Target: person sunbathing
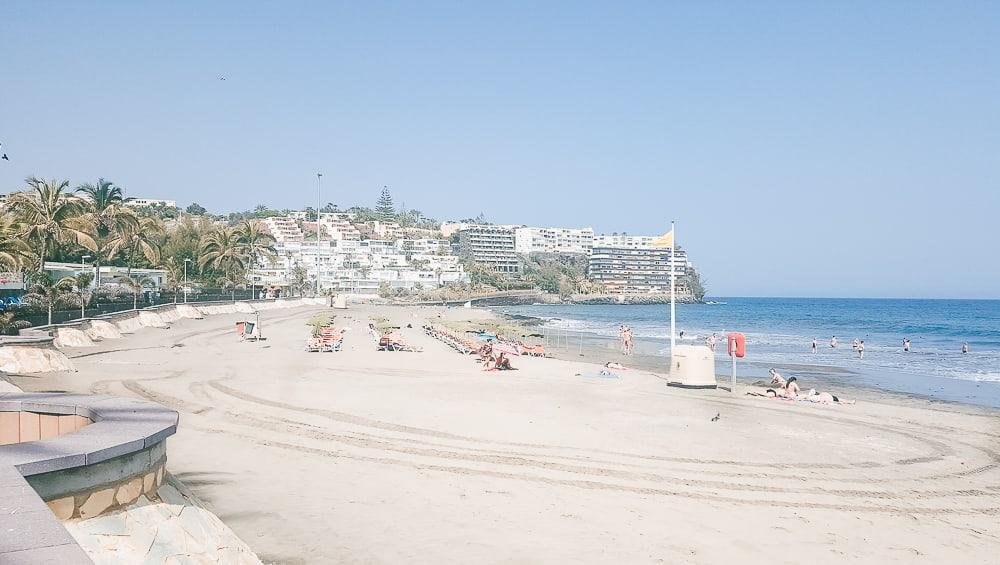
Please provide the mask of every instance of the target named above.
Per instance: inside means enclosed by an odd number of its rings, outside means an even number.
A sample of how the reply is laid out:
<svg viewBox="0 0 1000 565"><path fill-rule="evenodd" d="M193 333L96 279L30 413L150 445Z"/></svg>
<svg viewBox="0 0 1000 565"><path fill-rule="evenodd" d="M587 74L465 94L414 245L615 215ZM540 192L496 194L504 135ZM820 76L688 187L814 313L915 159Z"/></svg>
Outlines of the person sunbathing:
<svg viewBox="0 0 1000 565"><path fill-rule="evenodd" d="M627 368L621 364L616 362L607 362L605 365L606 368L611 369L622 370L626 370Z"/></svg>
<svg viewBox="0 0 1000 565"><path fill-rule="evenodd" d="M785 398L785 392L783 388L773 389L769 388L763 393L755 391L750 391L746 392L747 395L763 397L768 398Z"/></svg>
<svg viewBox="0 0 1000 565"><path fill-rule="evenodd" d="M829 405L834 403L839 404L852 405L856 403L856 401L841 400L835 395L825 392L818 392L811 388L807 393L798 397L797 400L807 401L817 403Z"/></svg>

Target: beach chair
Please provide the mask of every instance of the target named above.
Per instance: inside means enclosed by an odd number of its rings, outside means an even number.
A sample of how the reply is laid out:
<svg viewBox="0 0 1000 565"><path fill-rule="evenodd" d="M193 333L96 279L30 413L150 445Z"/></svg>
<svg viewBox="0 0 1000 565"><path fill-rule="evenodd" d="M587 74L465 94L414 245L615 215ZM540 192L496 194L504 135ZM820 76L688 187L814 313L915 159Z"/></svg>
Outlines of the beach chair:
<svg viewBox="0 0 1000 565"><path fill-rule="evenodd" d="M550 357L550 355L546 353L542 345L538 344L533 347L532 354L533 356L542 357Z"/></svg>
<svg viewBox="0 0 1000 565"><path fill-rule="evenodd" d="M338 328L330 326L325 326L320 328L318 339L321 351L326 352L340 351L343 339L343 332Z"/></svg>

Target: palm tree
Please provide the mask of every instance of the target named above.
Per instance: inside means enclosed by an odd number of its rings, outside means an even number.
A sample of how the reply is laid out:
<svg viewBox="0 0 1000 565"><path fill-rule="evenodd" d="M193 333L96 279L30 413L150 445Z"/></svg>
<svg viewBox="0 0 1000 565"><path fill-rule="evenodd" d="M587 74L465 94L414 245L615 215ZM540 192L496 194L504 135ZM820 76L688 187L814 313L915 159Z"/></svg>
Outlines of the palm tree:
<svg viewBox="0 0 1000 565"><path fill-rule="evenodd" d="M28 292L25 296L26 298L40 302L47 306L48 316L48 324L52 325L52 316L54 306L64 301L67 293L70 293L75 283L73 277L66 277L57 281L48 273L42 271L35 274L31 279L31 283L28 288Z"/></svg>
<svg viewBox="0 0 1000 565"><path fill-rule="evenodd" d="M235 303L235 290L240 287L246 285L246 273L240 268L235 268L228 271L221 277L217 281L221 288L230 290L232 294L232 299Z"/></svg>
<svg viewBox="0 0 1000 565"><path fill-rule="evenodd" d="M67 278L72 279L72 285L80 300L81 306L81 319L85 318L85 309L93 294L93 290L91 288L91 284L94 280L94 276L90 273L78 273L77 275Z"/></svg>
<svg viewBox="0 0 1000 565"><path fill-rule="evenodd" d="M20 271L25 262L31 258L31 250L19 234L20 227L16 225L12 216L8 214L0 214L0 268L8 269L15 272Z"/></svg>
<svg viewBox="0 0 1000 565"><path fill-rule="evenodd" d="M166 276L164 280L163 287L174 291L174 303L178 303L178 295L180 290L184 283L184 276L183 265L178 263L174 257L169 257L160 264L159 268L166 270Z"/></svg>
<svg viewBox="0 0 1000 565"><path fill-rule="evenodd" d="M276 241L274 237L264 230L262 223L256 220L245 220L236 230L238 238L238 247L246 259L245 263L250 269L251 299L254 295L255 285L253 279L253 272L259 259L268 259L273 260L278 256L274 245Z"/></svg>
<svg viewBox="0 0 1000 565"><path fill-rule="evenodd" d="M86 205L87 209L85 217L92 227L91 231L96 243L95 255L98 278L97 284L100 284L99 276L101 261L111 240L119 238L124 234L133 232L138 228L139 220L137 215L125 205L132 198L125 198L123 189L102 178L95 184L84 184L78 187L75 192L84 194L89 201Z"/></svg>
<svg viewBox="0 0 1000 565"><path fill-rule="evenodd" d="M96 243L88 231L86 221L80 217L84 209L81 200L66 193L68 182L52 180L46 181L30 176L26 181L29 190L11 195L8 201L17 221L21 228L21 234L29 243L35 247L39 262L39 270L43 271L48 254L61 243L75 243L91 251L96 251Z"/></svg>
<svg viewBox="0 0 1000 565"><path fill-rule="evenodd" d="M116 281L124 287L133 293L134 300L133 309L137 309L138 295L146 288L151 288L155 286L155 282L150 277L144 276L134 278L127 276L116 277Z"/></svg>
<svg viewBox="0 0 1000 565"><path fill-rule="evenodd" d="M160 257L160 250L165 230L163 224L159 219L152 217L141 217L134 225L130 225L112 239L109 245L109 255L113 255L119 252L125 253L127 257L127 269L126 276L130 277L136 256L140 254L153 265L158 264Z"/></svg>
<svg viewBox="0 0 1000 565"><path fill-rule="evenodd" d="M201 254L198 260L199 266L203 270L206 266L222 271L228 279L232 280L236 272L242 273L245 268L245 260L240 245L239 236L235 229L221 227L205 235L201 245Z"/></svg>

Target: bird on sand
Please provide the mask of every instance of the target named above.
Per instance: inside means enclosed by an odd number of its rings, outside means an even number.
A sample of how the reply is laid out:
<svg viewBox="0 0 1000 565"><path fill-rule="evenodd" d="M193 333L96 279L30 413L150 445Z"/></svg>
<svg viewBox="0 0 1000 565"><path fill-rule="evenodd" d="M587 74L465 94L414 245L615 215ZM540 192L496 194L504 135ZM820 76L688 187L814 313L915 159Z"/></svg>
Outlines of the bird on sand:
<svg viewBox="0 0 1000 565"><path fill-rule="evenodd" d="M4 153L1 158L4 160L9 161L9 159L6 153Z"/></svg>
<svg viewBox="0 0 1000 565"><path fill-rule="evenodd" d="M718 421L720 418L721 413L717 413L711 420L713 422Z"/></svg>

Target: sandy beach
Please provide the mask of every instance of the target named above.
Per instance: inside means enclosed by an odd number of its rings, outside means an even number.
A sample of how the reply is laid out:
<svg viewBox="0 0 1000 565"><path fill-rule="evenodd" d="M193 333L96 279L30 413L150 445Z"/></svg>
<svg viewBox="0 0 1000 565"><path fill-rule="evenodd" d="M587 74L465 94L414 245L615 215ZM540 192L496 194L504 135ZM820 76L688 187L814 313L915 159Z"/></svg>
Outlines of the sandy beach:
<svg viewBox="0 0 1000 565"><path fill-rule="evenodd" d="M516 372L483 372L477 363L420 332L427 320L491 316L488 311L426 307L360 306L337 312L336 324L349 327L342 352L309 354L302 349L316 307L261 312L265 342L240 342L232 327L241 314L178 321L168 329L145 328L128 337L89 348L67 349L79 372L8 377L23 390L90 392L149 398L182 413L178 434L168 442L168 468L268 563L802 563L999 563L1000 557L1000 414L995 410L880 396L866 397L851 407L757 399L727 392L668 389L661 374L635 369L615 379L576 376L596 370L593 352L582 361L516 357ZM389 318L421 353L378 352L366 330L370 315Z"/></svg>

